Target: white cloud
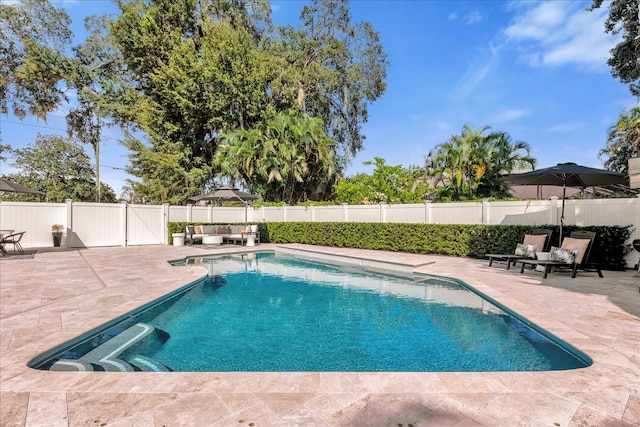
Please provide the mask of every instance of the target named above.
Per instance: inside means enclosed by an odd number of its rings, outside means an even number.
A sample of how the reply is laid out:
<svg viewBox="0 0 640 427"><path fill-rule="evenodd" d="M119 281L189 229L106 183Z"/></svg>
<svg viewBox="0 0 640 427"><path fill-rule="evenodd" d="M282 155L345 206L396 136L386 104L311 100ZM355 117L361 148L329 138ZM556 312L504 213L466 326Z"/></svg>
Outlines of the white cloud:
<svg viewBox="0 0 640 427"><path fill-rule="evenodd" d="M487 49L480 53L484 58L472 61L469 62L468 70L458 81L451 92L451 95L455 97L465 97L473 93L477 87L497 64L499 60L498 49L490 43Z"/></svg>
<svg viewBox="0 0 640 427"><path fill-rule="evenodd" d="M545 132L562 133L572 133L576 131L585 127L585 123L577 122L568 122L566 123L560 123L547 128L544 130Z"/></svg>
<svg viewBox="0 0 640 427"><path fill-rule="evenodd" d="M463 17L463 23L467 25L470 25L478 23L483 21L484 17L479 11L475 10L470 12Z"/></svg>
<svg viewBox="0 0 640 427"><path fill-rule="evenodd" d="M516 12L511 24L504 30L504 36L507 43L520 51L520 55L533 67L572 64L603 71L607 70L606 60L610 55L609 51L619 41L619 36L612 36L604 32L604 22L609 8L601 8L590 12L585 9L591 2L544 1L532 3L519 2L515 8Z"/></svg>
<svg viewBox="0 0 640 427"><path fill-rule="evenodd" d="M454 21L452 20L457 20L458 17L456 13L454 12L452 12L448 15L448 19Z"/></svg>
<svg viewBox="0 0 640 427"><path fill-rule="evenodd" d="M528 111L520 109L515 109L502 109L492 116L492 121L499 122L505 122L515 120L530 114Z"/></svg>

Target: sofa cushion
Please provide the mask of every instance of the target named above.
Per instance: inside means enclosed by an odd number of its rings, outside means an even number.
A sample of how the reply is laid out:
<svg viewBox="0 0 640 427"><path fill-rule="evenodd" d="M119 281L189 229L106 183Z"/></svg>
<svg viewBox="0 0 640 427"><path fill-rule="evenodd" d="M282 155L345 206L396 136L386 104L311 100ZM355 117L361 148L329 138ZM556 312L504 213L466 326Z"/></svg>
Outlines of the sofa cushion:
<svg viewBox="0 0 640 427"><path fill-rule="evenodd" d="M216 226L214 225L204 225L200 228L202 229L202 234L206 234L210 235L212 234L216 234Z"/></svg>

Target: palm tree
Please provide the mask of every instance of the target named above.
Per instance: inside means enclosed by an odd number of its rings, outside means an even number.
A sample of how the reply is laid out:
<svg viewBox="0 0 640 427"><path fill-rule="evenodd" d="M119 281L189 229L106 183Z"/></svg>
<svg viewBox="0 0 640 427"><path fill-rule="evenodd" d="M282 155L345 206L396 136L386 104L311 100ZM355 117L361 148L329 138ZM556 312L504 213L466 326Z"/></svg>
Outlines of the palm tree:
<svg viewBox="0 0 640 427"><path fill-rule="evenodd" d="M455 199L474 198L488 196L503 196L507 194L507 188L498 178L503 174L525 165L535 166L535 160L530 155L530 148L528 144L520 141L512 142L510 136L505 132L496 132L485 135L488 126L476 129L469 125L464 125L460 135L451 136L450 140L439 145L426 158L426 170L429 175L438 179L445 185L445 189L440 191ZM522 154L523 149L527 154Z"/></svg>
<svg viewBox="0 0 640 427"><path fill-rule="evenodd" d="M340 159L336 152L337 145L326 133L322 119L314 118L293 109L281 113L267 123L265 127L224 133L215 164L220 168L220 175L243 181L250 190L262 195L263 199L271 201L284 201L290 204L309 199L327 199L331 194L332 186L340 176L342 168Z"/></svg>
<svg viewBox="0 0 640 427"><path fill-rule="evenodd" d="M616 124L610 128L606 148L599 151L599 157L606 157L604 164L604 168L626 174L628 171L628 160L631 158L638 158L640 151L640 107L636 107L628 111L623 111Z"/></svg>
<svg viewBox="0 0 640 427"><path fill-rule="evenodd" d="M529 144L523 141L512 141L511 136L506 132L497 132L486 136L494 148L492 153L493 155L491 161L492 168L487 174L483 190L483 194L494 197L502 197L508 195L508 186L499 178L505 175L509 174L515 170L529 168L534 169L537 160L530 155L531 148Z"/></svg>

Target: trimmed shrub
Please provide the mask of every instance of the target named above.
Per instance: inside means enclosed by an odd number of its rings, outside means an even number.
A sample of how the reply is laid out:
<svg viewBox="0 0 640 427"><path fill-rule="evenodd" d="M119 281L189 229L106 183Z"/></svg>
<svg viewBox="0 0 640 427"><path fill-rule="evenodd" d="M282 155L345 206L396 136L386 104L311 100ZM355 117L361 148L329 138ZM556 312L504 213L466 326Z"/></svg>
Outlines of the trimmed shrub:
<svg viewBox="0 0 640 427"><path fill-rule="evenodd" d="M305 222L259 223L261 242L282 243L297 243L338 247L345 247L403 252L482 258L488 253L513 253L517 243L522 243L524 235L535 229L544 228L552 230L551 243L558 246L559 236L559 227L550 225L485 225L431 224L376 223ZM632 226L591 226L585 227L563 226L563 235L568 236L573 230L585 230L597 232L597 237L591 253L591 259L600 260L601 268L612 270L622 270L626 268L624 257L633 249L626 243L631 235ZM186 225L199 225L201 223L169 222L169 234L184 231Z"/></svg>

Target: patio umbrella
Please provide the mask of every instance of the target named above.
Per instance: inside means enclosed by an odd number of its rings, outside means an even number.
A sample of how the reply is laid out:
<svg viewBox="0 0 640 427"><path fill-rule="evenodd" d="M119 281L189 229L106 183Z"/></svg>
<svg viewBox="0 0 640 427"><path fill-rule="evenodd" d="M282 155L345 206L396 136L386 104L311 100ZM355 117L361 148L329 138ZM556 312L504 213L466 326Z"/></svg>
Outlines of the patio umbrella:
<svg viewBox="0 0 640 427"><path fill-rule="evenodd" d="M566 187L579 187L583 188L591 186L623 185L628 185L628 179L625 175L615 172L607 170L588 167L569 162L570 163L560 163L555 166L550 167L520 174L509 175L502 178L505 183L513 185L551 185L563 187L562 204L562 208L560 222L560 234L559 239L561 244L563 233L564 213L565 207Z"/></svg>
<svg viewBox="0 0 640 427"><path fill-rule="evenodd" d="M10 181L0 177L0 191L8 192L23 193L43 195L46 193L44 193Z"/></svg>
<svg viewBox="0 0 640 427"><path fill-rule="evenodd" d="M257 200L260 197L249 193L244 192L236 188L228 186L222 186L212 192L187 198L190 200L199 201L203 200L218 201L218 202L230 200L239 200L245 204L245 222L247 222L247 208L248 202Z"/></svg>

